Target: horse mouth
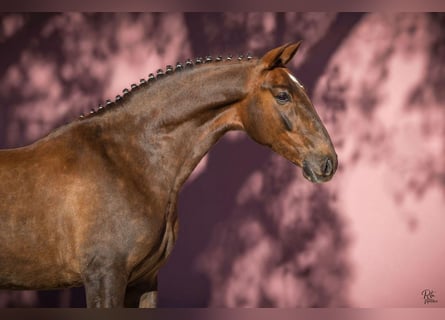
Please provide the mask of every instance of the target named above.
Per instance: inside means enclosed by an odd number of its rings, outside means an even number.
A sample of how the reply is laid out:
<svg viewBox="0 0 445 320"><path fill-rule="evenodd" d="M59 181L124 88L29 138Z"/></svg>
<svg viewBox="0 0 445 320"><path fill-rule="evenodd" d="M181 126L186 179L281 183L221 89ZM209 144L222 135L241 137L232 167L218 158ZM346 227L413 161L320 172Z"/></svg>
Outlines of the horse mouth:
<svg viewBox="0 0 445 320"><path fill-rule="evenodd" d="M330 158L324 158L322 162L315 165L311 162L305 161L303 163L302 169L304 177L311 182L316 183L320 183L328 181L332 178L336 170L337 164Z"/></svg>

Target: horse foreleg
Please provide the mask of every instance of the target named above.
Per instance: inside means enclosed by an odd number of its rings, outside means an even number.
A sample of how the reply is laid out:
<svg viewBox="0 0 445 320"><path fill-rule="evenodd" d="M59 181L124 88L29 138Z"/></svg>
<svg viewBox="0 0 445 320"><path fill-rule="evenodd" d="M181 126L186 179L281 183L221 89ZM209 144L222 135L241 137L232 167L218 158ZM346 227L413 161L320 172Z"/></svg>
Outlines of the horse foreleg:
<svg viewBox="0 0 445 320"><path fill-rule="evenodd" d="M128 287L125 296L125 307L140 308L155 308L157 305L157 287L156 282L152 283L148 282L141 285L141 284L134 286Z"/></svg>
<svg viewBox="0 0 445 320"><path fill-rule="evenodd" d="M148 292L145 292L141 297L139 303L139 308L156 308L157 306L157 291L152 291Z"/></svg>
<svg viewBox="0 0 445 320"><path fill-rule="evenodd" d="M97 268L99 269L87 271L84 277L84 282L86 297L87 308L104 308L123 307L124 305L125 292L127 284L127 277L121 268Z"/></svg>

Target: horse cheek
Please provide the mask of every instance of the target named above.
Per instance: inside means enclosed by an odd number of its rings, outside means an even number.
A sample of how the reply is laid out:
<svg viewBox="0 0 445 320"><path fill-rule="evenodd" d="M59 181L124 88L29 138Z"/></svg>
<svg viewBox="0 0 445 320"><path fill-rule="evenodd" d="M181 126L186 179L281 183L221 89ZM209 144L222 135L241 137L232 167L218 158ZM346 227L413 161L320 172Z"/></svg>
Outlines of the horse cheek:
<svg viewBox="0 0 445 320"><path fill-rule="evenodd" d="M268 145L269 143L266 132L267 130L267 123L265 120L265 113L264 109L262 105L257 103L257 101L252 101L248 106L243 121L247 134L255 141L259 143Z"/></svg>

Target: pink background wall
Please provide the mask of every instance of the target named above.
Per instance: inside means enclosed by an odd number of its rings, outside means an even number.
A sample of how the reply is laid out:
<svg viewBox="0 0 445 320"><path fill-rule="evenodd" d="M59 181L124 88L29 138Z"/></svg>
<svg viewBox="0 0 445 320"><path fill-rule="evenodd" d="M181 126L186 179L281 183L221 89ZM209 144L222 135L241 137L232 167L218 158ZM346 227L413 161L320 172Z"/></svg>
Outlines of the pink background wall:
<svg viewBox="0 0 445 320"><path fill-rule="evenodd" d="M301 170L240 133L226 135L203 160L182 191L179 204L180 236L171 258L160 274L160 304L167 307L244 306L294 307L298 306L403 307L445 307L445 253L442 227L445 223L445 15L416 13L402 14L261 13L239 14L3 14L0 19L0 147L22 146L40 138L54 128L73 119L157 69L191 57L252 52L257 56L282 43L303 39L303 46L289 68L305 85L334 142L339 158L339 170L331 182L315 186L302 178ZM82 289L52 292L0 292L0 306L83 306ZM420 292L425 289L434 290L437 303L425 305Z"/></svg>

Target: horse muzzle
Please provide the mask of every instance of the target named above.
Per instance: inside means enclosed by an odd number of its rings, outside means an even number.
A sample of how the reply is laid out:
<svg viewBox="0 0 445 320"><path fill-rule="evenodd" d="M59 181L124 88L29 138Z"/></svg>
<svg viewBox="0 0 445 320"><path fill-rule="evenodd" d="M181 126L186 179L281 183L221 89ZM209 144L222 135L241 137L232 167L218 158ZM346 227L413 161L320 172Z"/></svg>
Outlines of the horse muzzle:
<svg viewBox="0 0 445 320"><path fill-rule="evenodd" d="M336 154L333 156L326 156L318 159L316 158L308 158L303 161L303 167L302 165L303 172L303 176L310 181L314 183L320 183L328 181L332 178L335 173L337 169L338 163Z"/></svg>

